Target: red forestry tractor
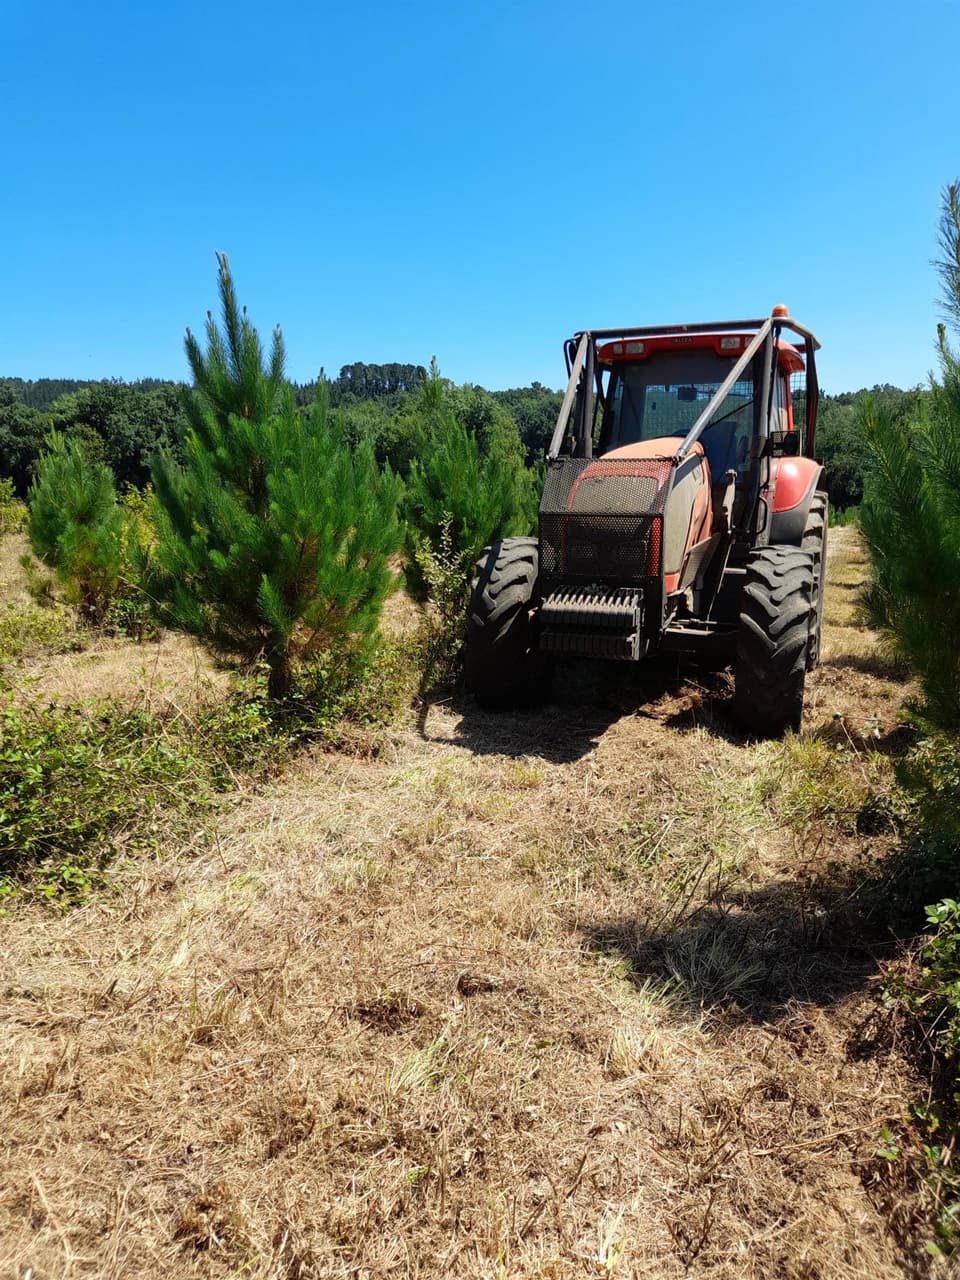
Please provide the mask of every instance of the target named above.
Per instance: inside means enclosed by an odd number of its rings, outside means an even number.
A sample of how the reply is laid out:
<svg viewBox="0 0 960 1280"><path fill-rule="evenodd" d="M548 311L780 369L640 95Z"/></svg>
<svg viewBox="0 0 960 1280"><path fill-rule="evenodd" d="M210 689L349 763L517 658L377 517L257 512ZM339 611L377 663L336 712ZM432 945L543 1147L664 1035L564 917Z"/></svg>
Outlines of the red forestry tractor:
<svg viewBox="0 0 960 1280"><path fill-rule="evenodd" d="M736 713L751 731L770 736L800 724L805 674L818 663L826 550L827 503L814 453L817 410L816 337L778 305L768 319L578 333L565 344L569 381L547 457L537 537L506 539L486 547L476 567L468 614L465 659L467 688L486 706L528 705L548 694L554 656L639 660L656 651L711 652L734 665Z"/></svg>

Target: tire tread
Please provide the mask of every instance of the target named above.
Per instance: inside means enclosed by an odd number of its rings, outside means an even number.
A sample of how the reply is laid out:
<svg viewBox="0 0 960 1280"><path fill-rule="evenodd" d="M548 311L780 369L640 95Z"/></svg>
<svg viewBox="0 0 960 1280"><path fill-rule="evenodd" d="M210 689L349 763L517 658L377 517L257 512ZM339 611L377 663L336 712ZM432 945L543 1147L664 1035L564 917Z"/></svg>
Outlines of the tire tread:
<svg viewBox="0 0 960 1280"><path fill-rule="evenodd" d="M748 563L746 578L742 591L735 671L735 704L738 716L750 729L764 736L775 736L800 725L813 607L813 558L807 549L774 545L756 550Z"/></svg>

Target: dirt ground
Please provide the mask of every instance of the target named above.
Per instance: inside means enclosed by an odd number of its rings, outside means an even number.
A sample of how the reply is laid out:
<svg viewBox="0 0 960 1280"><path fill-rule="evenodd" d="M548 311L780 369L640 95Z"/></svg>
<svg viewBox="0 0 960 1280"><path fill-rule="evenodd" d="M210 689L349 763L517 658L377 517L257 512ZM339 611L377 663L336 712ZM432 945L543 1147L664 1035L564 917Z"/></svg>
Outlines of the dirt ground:
<svg viewBox="0 0 960 1280"><path fill-rule="evenodd" d="M118 871L116 892L62 916L25 904L0 921L0 1277L209 1277L729 1277L858 1280L933 1274L911 1191L895 1186L877 1153L884 1125L896 1130L919 1086L889 1035L880 990L881 956L837 925L835 907L865 859L884 856L892 837L883 823L862 823L865 800L889 784L886 756L904 691L854 618L853 599L865 565L851 530L833 530L823 666L810 680L805 734L784 744L747 742L729 716L729 676L603 667L566 672L557 701L539 714L490 716L460 702L434 702L388 733L373 758L315 752L261 791L229 795L187 844Z"/></svg>

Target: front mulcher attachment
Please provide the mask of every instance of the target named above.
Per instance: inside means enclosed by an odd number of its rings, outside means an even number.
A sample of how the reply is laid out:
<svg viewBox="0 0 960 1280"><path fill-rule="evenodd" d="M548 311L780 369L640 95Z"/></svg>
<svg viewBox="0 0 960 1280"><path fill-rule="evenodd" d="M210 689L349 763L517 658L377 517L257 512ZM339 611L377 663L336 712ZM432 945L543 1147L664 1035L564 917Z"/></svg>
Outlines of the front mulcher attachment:
<svg viewBox="0 0 960 1280"><path fill-rule="evenodd" d="M540 646L542 651L555 654L636 661L640 655L643 611L641 593L632 589L591 590L579 588L560 588L544 599L540 614Z"/></svg>

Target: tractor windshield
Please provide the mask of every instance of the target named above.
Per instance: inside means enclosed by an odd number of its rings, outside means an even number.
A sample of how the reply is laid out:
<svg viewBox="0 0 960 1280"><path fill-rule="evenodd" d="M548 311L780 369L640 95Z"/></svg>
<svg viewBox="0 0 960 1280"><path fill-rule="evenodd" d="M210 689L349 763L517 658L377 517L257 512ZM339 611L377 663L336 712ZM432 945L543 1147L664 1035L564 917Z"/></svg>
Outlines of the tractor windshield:
<svg viewBox="0 0 960 1280"><path fill-rule="evenodd" d="M604 453L622 446L667 436L685 436L731 369L732 361L707 350L654 351L646 360L631 362L617 361L610 365L598 451ZM730 468L742 473L749 467L749 446L754 424L754 384L749 372L731 389L700 438L714 477L718 478Z"/></svg>

